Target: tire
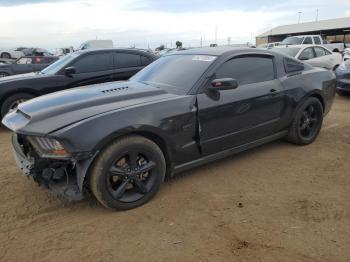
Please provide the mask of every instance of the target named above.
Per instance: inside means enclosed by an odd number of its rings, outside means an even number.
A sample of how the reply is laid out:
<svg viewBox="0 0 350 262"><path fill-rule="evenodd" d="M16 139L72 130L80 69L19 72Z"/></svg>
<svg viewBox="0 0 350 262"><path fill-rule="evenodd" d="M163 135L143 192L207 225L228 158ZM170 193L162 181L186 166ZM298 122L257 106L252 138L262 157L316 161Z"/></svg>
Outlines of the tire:
<svg viewBox="0 0 350 262"><path fill-rule="evenodd" d="M5 52L1 54L1 58L6 59L11 59L11 54L6 52Z"/></svg>
<svg viewBox="0 0 350 262"><path fill-rule="evenodd" d="M3 118L7 113L15 108L19 103L32 99L34 96L30 94L24 93L20 93L11 96L6 99L2 105L1 110L1 117Z"/></svg>
<svg viewBox="0 0 350 262"><path fill-rule="evenodd" d="M9 74L5 72L0 72L0 78L4 77L9 76Z"/></svg>
<svg viewBox="0 0 350 262"><path fill-rule="evenodd" d="M298 108L296 114L288 132L287 139L290 142L299 145L307 145L313 143L319 134L323 121L323 107L319 99L314 97L310 97Z"/></svg>
<svg viewBox="0 0 350 262"><path fill-rule="evenodd" d="M148 202L155 196L164 180L166 171L166 164L164 156L160 148L153 142L141 136L133 135L119 139L106 148L100 153L93 166L89 175L89 185L92 192L98 201L104 206L111 209L120 210L127 210L135 208ZM133 158L137 161L132 161ZM148 170L142 173L142 171Z"/></svg>
<svg viewBox="0 0 350 262"><path fill-rule="evenodd" d="M349 96L350 94L350 92L347 92L340 90L337 89L336 92L339 96Z"/></svg>

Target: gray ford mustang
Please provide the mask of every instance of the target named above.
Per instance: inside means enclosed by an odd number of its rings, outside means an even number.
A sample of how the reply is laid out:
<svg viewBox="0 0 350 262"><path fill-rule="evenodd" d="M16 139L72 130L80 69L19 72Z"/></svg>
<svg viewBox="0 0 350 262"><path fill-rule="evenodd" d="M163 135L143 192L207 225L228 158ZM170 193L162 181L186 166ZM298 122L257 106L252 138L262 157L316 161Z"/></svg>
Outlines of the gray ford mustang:
<svg viewBox="0 0 350 262"><path fill-rule="evenodd" d="M114 209L131 209L146 203L156 194L165 178L183 170L227 156L278 139L285 138L292 143L303 145L312 143L319 134L324 116L329 112L334 98L336 82L334 74L327 70L312 67L292 58L267 50L220 48L186 50L164 56L141 71L128 81L107 83L83 87L51 94L20 104L18 108L4 117L3 124L13 131L13 146L17 163L25 175L32 177L51 192L73 199L81 199L86 191L90 191L104 206Z"/></svg>

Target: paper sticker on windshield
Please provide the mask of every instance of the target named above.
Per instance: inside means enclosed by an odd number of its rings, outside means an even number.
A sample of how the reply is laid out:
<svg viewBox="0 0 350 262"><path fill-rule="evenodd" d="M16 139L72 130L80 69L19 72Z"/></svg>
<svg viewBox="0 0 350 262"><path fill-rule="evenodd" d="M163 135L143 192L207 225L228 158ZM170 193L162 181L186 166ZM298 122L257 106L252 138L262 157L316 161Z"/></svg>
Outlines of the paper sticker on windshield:
<svg viewBox="0 0 350 262"><path fill-rule="evenodd" d="M217 58L214 56L198 55L195 56L191 59L194 61L198 61L211 62L215 60Z"/></svg>

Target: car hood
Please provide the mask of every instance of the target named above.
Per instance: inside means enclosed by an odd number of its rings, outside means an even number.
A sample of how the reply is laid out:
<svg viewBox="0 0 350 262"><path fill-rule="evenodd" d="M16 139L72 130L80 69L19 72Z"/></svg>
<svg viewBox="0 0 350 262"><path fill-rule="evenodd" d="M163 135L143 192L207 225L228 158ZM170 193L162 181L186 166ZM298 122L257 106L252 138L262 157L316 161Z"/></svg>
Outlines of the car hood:
<svg viewBox="0 0 350 262"><path fill-rule="evenodd" d="M127 107L140 105L158 100L164 100L176 95L170 94L161 89L140 83L126 81L128 82L114 82L76 88L39 97L26 102L19 105L17 110L6 115L2 121L4 125L15 132L29 134L47 134L72 124L97 115Z"/></svg>

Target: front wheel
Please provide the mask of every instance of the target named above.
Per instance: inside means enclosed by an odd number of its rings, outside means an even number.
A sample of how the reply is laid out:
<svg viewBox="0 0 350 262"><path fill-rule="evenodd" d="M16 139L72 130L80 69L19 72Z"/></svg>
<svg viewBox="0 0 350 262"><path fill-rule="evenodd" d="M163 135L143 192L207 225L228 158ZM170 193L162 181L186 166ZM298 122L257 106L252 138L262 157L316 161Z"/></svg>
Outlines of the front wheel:
<svg viewBox="0 0 350 262"><path fill-rule="evenodd" d="M293 121L290 127L288 135L287 140L295 144L301 145L305 145L310 144L316 139L319 133L322 126L323 120L323 107L319 99L313 97L309 97L298 109Z"/></svg>
<svg viewBox="0 0 350 262"><path fill-rule="evenodd" d="M120 210L126 210L134 208L144 204L153 198L158 191L164 180L166 169L166 165L164 156L160 148L153 142L141 136L132 135L119 139L100 153L91 171L89 181L90 188L95 197L101 204L108 208Z"/></svg>

